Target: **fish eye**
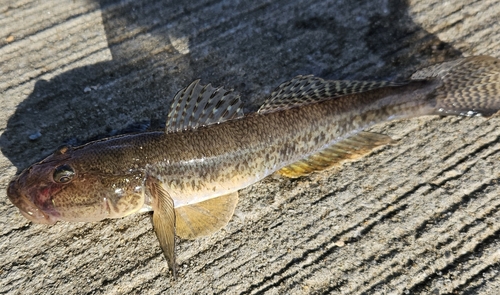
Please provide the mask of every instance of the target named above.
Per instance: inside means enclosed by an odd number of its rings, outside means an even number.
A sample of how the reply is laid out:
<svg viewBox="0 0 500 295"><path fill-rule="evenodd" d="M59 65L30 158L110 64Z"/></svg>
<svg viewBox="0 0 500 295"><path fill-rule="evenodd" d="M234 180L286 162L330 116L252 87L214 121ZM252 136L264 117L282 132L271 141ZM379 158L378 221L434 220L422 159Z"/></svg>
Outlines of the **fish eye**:
<svg viewBox="0 0 500 295"><path fill-rule="evenodd" d="M71 181L74 175L75 174L73 170L70 166L65 164L65 165L58 166L54 171L53 176L54 181L58 183L67 183Z"/></svg>

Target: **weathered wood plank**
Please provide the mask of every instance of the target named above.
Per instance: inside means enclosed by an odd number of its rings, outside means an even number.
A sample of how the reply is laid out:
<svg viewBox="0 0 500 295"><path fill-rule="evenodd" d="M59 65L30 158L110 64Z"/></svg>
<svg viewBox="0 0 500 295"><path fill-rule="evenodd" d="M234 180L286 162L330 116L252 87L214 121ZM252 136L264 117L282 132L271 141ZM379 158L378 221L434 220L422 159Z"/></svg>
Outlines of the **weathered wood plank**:
<svg viewBox="0 0 500 295"><path fill-rule="evenodd" d="M146 214L92 224L59 223L53 227L29 224L7 200L5 188L14 174L66 142L75 143L110 134L134 123L136 128L160 127L166 116L168 102L176 92L195 79L240 91L249 109L255 108L276 85L299 74L312 74L331 79L394 79L407 77L417 68L462 55L488 54L500 58L500 2L492 0L474 1L368 1L259 0L255 1L121 1L3 1L0 10L0 113L0 242L0 294L162 294L169 293L244 294L375 293L414 294L445 293L500 294L498 263L500 256L500 166L500 119L428 117L390 123L374 128L399 140L398 144L381 150L367 158L334 170L294 181L273 177L242 191L236 215L225 229L207 238L181 242L178 250L181 267L179 280L173 284ZM28 138L39 131L41 135L36 141Z"/></svg>

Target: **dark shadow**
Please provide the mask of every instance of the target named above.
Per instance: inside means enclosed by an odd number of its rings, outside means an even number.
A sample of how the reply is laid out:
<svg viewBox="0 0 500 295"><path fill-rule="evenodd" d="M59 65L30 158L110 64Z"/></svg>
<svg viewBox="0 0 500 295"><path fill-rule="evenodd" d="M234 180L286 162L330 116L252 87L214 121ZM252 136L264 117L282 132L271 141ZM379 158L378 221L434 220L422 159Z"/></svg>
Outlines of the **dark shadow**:
<svg viewBox="0 0 500 295"><path fill-rule="evenodd" d="M179 90L199 77L205 83L233 88L241 93L249 109L253 109L279 83L299 74L313 74L324 78L339 79L382 79L391 80L406 77L418 67L459 56L458 52L414 23L409 15L406 1L338 1L274 1L270 0L248 1L103 1L99 2L104 27L112 60L70 70L48 81L38 80L32 93L17 108L0 140L1 151L18 169L22 169L51 152L62 143L79 144L93 139L118 133L162 128L168 107L168 100Z"/></svg>

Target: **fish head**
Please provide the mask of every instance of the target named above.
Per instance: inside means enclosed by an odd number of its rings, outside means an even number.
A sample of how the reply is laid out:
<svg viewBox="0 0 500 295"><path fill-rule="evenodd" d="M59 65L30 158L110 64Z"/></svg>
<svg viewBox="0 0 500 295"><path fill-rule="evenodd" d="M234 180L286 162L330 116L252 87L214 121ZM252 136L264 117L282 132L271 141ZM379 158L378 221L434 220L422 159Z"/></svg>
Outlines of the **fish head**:
<svg viewBox="0 0 500 295"><path fill-rule="evenodd" d="M108 218L122 217L139 210L144 206L144 196L141 173L120 174L108 169L99 169L95 167L106 166L106 160L93 161L93 155L66 147L61 147L50 156L28 168L10 182L7 191L7 195L10 200L20 211L22 215L34 223L53 224L59 220L80 222L102 220Z"/></svg>
<svg viewBox="0 0 500 295"><path fill-rule="evenodd" d="M35 223L52 224L56 222L57 220L56 216L51 215L40 207L45 207L35 205L35 202L38 203L38 198L31 198L32 194L29 194L27 190L24 189L21 183L25 183L26 174L29 174L29 171L24 171L20 176L10 182L7 191L7 195L10 201L19 209L21 214L29 220Z"/></svg>

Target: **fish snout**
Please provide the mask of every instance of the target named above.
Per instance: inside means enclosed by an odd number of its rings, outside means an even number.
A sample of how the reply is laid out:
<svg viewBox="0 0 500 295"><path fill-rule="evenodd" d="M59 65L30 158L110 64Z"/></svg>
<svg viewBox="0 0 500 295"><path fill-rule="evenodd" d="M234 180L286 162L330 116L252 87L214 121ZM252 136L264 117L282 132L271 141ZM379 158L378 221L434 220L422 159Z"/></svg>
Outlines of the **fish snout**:
<svg viewBox="0 0 500 295"><path fill-rule="evenodd" d="M9 183L7 191L7 195L9 199L20 211L23 216L29 220L35 223L48 224L54 224L57 220L44 212L29 199L22 189L17 177Z"/></svg>

